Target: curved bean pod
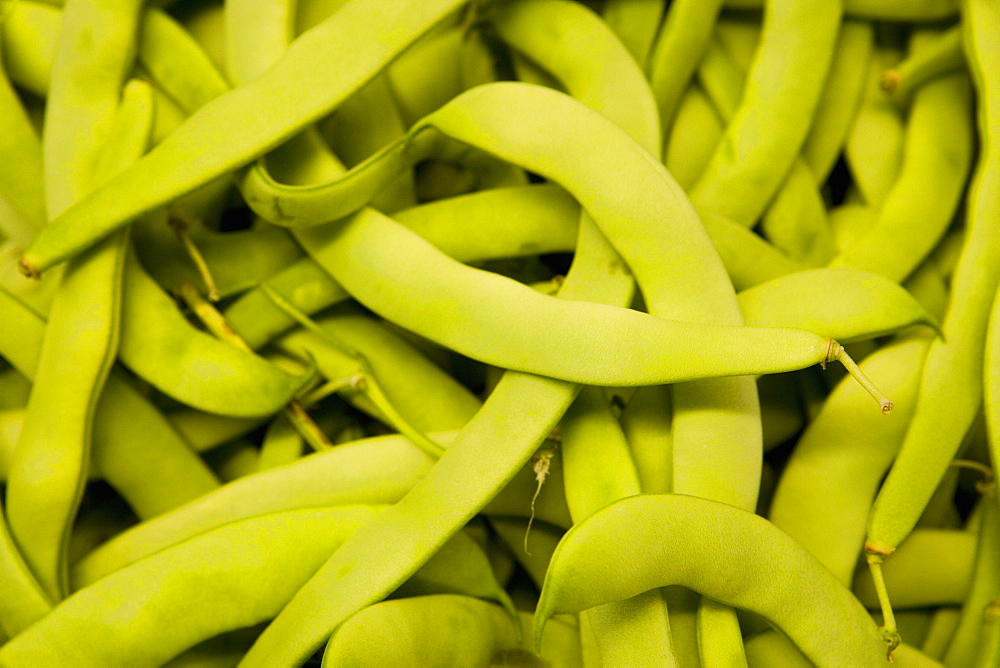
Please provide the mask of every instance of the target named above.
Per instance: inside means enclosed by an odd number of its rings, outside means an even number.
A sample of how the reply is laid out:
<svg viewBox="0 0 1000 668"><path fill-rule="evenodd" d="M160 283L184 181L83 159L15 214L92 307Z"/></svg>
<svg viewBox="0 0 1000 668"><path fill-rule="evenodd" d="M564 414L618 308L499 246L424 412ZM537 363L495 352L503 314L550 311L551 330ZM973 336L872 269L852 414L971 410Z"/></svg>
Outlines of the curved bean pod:
<svg viewBox="0 0 1000 668"><path fill-rule="evenodd" d="M976 647L984 640L981 636L984 609L993 601L1000 597L1000 575L995 567L1000 558L1000 503L994 491L983 495L981 501L984 505L979 528L975 562L969 590L964 600L961 613L953 636L943 659L947 666L971 665L976 655Z"/></svg>
<svg viewBox="0 0 1000 668"><path fill-rule="evenodd" d="M654 99L641 72L605 24L599 21L597 16L580 5L560 0L534 0L499 5L490 11L490 21L504 41L552 73L572 96L615 122L648 151L658 158L661 145L660 130ZM580 54L572 58L568 54ZM599 64L600 70L593 69Z"/></svg>
<svg viewBox="0 0 1000 668"><path fill-rule="evenodd" d="M887 561L883 567L886 588L891 596L894 608L925 608L958 605L964 602L969 591L973 569L976 558L977 536L965 530L923 529L917 528L900 546L892 559ZM879 601L871 577L864 568L856 572L852 589L861 603L871 609L878 609Z"/></svg>
<svg viewBox="0 0 1000 668"><path fill-rule="evenodd" d="M670 493L672 486L672 469L673 465L671 424L672 420L671 390L669 386L648 386L637 390L623 410L620 420L634 461L642 493Z"/></svg>
<svg viewBox="0 0 1000 668"><path fill-rule="evenodd" d="M302 257L302 251L285 231L265 224L244 231L217 233L200 226L187 227L187 232L209 267L220 297L228 297L238 294L275 275ZM137 254L142 264L158 283L168 289L175 289L183 283L201 284L201 277L173 227L160 217L153 217L134 226L132 234Z"/></svg>
<svg viewBox="0 0 1000 668"><path fill-rule="evenodd" d="M878 337L912 325L921 324L937 329L937 322L909 293L894 282L872 273L842 269L817 269L788 275L738 293L738 299L747 324L753 326L769 326L792 327L824 334L843 342L850 342Z"/></svg>
<svg viewBox="0 0 1000 668"><path fill-rule="evenodd" d="M443 594L385 601L369 607L355 615L337 629L326 646L323 657L323 666L370 665L402 666L407 665L490 665L497 652L520 648L519 627L513 623L509 614L497 605L466 596ZM463 642L455 642L456 634L463 638Z"/></svg>
<svg viewBox="0 0 1000 668"><path fill-rule="evenodd" d="M701 62L709 43L713 28L722 5L721 0L683 0L670 4L649 59L647 68L651 87L657 104L661 121L665 129L673 126L675 113L698 63Z"/></svg>
<svg viewBox="0 0 1000 668"><path fill-rule="evenodd" d="M8 528L1 503L0 506L0 631L13 638L49 612L53 604L26 564Z"/></svg>
<svg viewBox="0 0 1000 668"><path fill-rule="evenodd" d="M1000 8L993 3L970 0L963 27L978 98L978 121L983 144L968 198L967 230L959 263L952 279L952 298L943 325L945 339L933 342L925 366L914 419L894 465L880 491L870 518L868 540L875 551L886 553L901 542L912 529L957 450L981 403L983 388L982 376L985 336L991 301L1000 282L1000 246L994 242L1000 235L1000 165L993 150L1000 133L1000 72L988 66L1000 53Z"/></svg>
<svg viewBox="0 0 1000 668"><path fill-rule="evenodd" d="M106 382L94 416L94 433L90 459L98 467L111 485L123 495L140 517L148 517L209 491L219 484L214 476L152 404L134 389L113 369ZM28 378L33 378L37 369L45 325L43 320L13 298L0 290L0 311L4 320L18 335L16 341L0 340L0 353ZM118 419L124 410L132 417L129 421Z"/></svg>
<svg viewBox="0 0 1000 668"><path fill-rule="evenodd" d="M797 330L736 327L682 323L600 304L561 300L544 296L514 281L456 263L373 209L366 209L338 227L332 234L316 226L300 233L314 246L323 246L323 264L360 301L398 324L469 356L493 365L584 383L602 385L646 385L726 375L742 375L790 370L814 364L826 358L827 339ZM405 284L407 293L418 285L425 298L418 306L400 292ZM446 327L438 315L428 319L428 314L449 314ZM692 346L705 352L694 359L689 352ZM370 268L382 267L376 276Z"/></svg>
<svg viewBox="0 0 1000 668"><path fill-rule="evenodd" d="M31 397L9 472L6 491L10 529L26 561L51 600L58 601L68 592L67 552L69 535L83 492L90 455L93 422L99 395L115 358L119 335L122 274L127 238L124 231L105 240L67 266L53 303L41 347ZM64 12L43 131L46 209L54 215L145 152L152 123L152 99L148 85L133 81L122 91L126 73L132 66L132 51L141 5L137 0L110 7L85 0L76 0ZM65 350L75 350L75 364L64 364ZM86 48L92 38L100 48Z"/></svg>
<svg viewBox="0 0 1000 668"><path fill-rule="evenodd" d="M919 52L909 54L900 64L884 73L881 80L881 85L887 92L901 96L905 96L932 79L965 67L965 58L963 53L961 28L958 24L944 31L935 38L934 42Z"/></svg>
<svg viewBox="0 0 1000 668"><path fill-rule="evenodd" d="M0 214L0 230L4 237L22 245L26 244L46 219L42 170L42 153L40 141L22 103L5 73L0 73L0 114L4 118L5 132L0 148L0 201L3 205Z"/></svg>
<svg viewBox="0 0 1000 668"><path fill-rule="evenodd" d="M814 73L828 71L841 18L840 1L791 2L777 1L768 2L760 48L747 80L745 95L717 150L691 192L692 201L699 210L718 213L748 227L754 224L788 172L804 141L822 90L823 77L817 77ZM783 121L776 128L770 119L777 113Z"/></svg>
<svg viewBox="0 0 1000 668"><path fill-rule="evenodd" d="M617 501L568 531L552 559L536 612L535 643L539 644L546 620L557 612L575 612L661 586L681 584L721 602L761 614L789 636L811 661L819 665L879 665L885 658L885 646L871 618L853 596L801 546L765 520L747 512L711 501L678 495L644 495ZM801 614L800 610L816 610L820 605L825 614ZM624 578L621 564L631 564Z"/></svg>
<svg viewBox="0 0 1000 668"><path fill-rule="evenodd" d="M863 546L865 527L873 498L905 435L905 430L913 412L922 367L930 342L926 336L902 338L867 357L861 364L866 373L876 374L898 401L900 414L889 420L862 411L863 404L869 401L856 383L841 381L800 438L779 480L768 515L774 524L801 544L830 570L843 585L850 585Z"/></svg>
<svg viewBox="0 0 1000 668"><path fill-rule="evenodd" d="M823 89L813 123L802 147L802 158L809 167L817 183L825 183L838 157L842 152L849 132L859 109L873 51L874 29L871 22L847 19L841 25L830 71Z"/></svg>
<svg viewBox="0 0 1000 668"><path fill-rule="evenodd" d="M562 439L562 459L565 469L565 494L574 522L578 522L604 506L621 498L641 493L639 478L624 434L600 388L584 387L559 426ZM587 612L603 662L627 665L642 661L665 665L676 663L671 647L667 609L659 591L651 591L628 600L609 603Z"/></svg>
<svg viewBox="0 0 1000 668"><path fill-rule="evenodd" d="M241 417L259 416L277 413L303 386L309 378L291 376L264 360L216 339L190 325L171 300L145 272L131 253L126 259L124 271L125 287L122 306L122 329L119 355L125 365L165 393L190 406L210 412Z"/></svg>
<svg viewBox="0 0 1000 668"><path fill-rule="evenodd" d="M425 204L393 214L395 220L416 232L456 260L471 264L491 259L514 257L527 253L565 252L574 249L580 206L561 188L549 184L490 189ZM267 286L302 311L309 315L349 297L347 292L311 258L304 258L266 281ZM292 326L295 322L271 302L260 289L248 291L225 310L225 317L232 327L253 348L258 348L279 333Z"/></svg>
<svg viewBox="0 0 1000 668"><path fill-rule="evenodd" d="M853 268L880 273L897 282L903 281L934 248L949 226L962 196L973 159L973 128L968 121L972 111L972 90L965 72L961 72L930 81L916 93L908 116L902 163L898 178L882 204L876 223L831 262L831 266Z"/></svg>
<svg viewBox="0 0 1000 668"><path fill-rule="evenodd" d="M678 103L674 119L671 125L665 133L665 147L663 151L664 164L685 191L689 191L703 171L721 138L725 125L701 85L695 82L688 86Z"/></svg>
<svg viewBox="0 0 1000 668"><path fill-rule="evenodd" d="M958 13L959 0L844 0L844 10L847 15L858 18L895 21L934 21L948 18ZM726 7L741 8L760 8L766 0L726 0Z"/></svg>
<svg viewBox="0 0 1000 668"><path fill-rule="evenodd" d="M602 18L615 33L640 67L644 67L653 44L665 9L663 0L609 0L603 7Z"/></svg>
<svg viewBox="0 0 1000 668"><path fill-rule="evenodd" d="M210 102L132 168L125 171L47 225L22 258L24 270L33 275L81 250L135 216L167 202L253 160L341 102L415 39L462 5L464 0L437 0L406 4L403 11L382 5L379 0L364 0L347 5L326 21L299 37L267 74ZM249 108L268 109L269 113L247 117L243 123L232 124L233 115ZM356 49L357 44L380 44L380 49ZM286 106L270 104L276 99L286 100ZM295 94L284 93L293 81ZM203 150L210 143L212 151Z"/></svg>
<svg viewBox="0 0 1000 668"><path fill-rule="evenodd" d="M97 548L72 567L73 588L80 588L153 553L229 522L267 513L311 506L326 506L348 504L392 504L399 500L430 467L431 461L404 438L399 436L384 436L341 445L331 450L305 457L291 464L238 479L181 507L140 524L119 534Z"/></svg>
<svg viewBox="0 0 1000 668"><path fill-rule="evenodd" d="M365 506L289 510L233 522L162 551L75 593L40 621L0 648L0 663L11 665L160 665L191 646L223 632L256 624L271 618L347 535L377 515L375 509Z"/></svg>
<svg viewBox="0 0 1000 668"><path fill-rule="evenodd" d="M890 49L876 47L872 57L862 102L847 137L845 148L845 158L865 203L873 207L880 207L897 178L902 160L903 142L905 130L901 112L879 85L879 77L886 66L895 61L897 55Z"/></svg>

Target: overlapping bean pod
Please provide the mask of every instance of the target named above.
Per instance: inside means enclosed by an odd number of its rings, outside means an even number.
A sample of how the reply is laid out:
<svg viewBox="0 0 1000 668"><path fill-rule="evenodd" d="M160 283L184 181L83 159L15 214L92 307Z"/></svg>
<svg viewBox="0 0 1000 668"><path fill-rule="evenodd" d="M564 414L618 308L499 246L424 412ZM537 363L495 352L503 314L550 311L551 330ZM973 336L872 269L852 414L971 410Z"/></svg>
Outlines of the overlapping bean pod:
<svg viewBox="0 0 1000 668"><path fill-rule="evenodd" d="M554 609L573 613L543 635L542 658L556 665L881 665L902 634L892 659L905 666L991 662L996 638L996 503L987 478L996 450L996 294L990 180L996 10L983 0L893 0L679 2L255 0L96 10L86 17L135 41L135 57L109 40L94 52L70 38L87 0L57 5L6 1L0 43L11 88L0 89L1 156L0 355L0 466L10 506L0 522L0 663L165 664L289 665L322 660L328 665L378 661L497 663L533 660L513 618L512 598L538 634ZM62 323L108 276L76 281L80 268L115 244L122 267L121 345L104 315L86 347ZM43 193L88 182L92 152L105 163L128 162L120 147L152 143L149 155L46 224ZM65 101L66 81L117 112L115 139L65 120L87 106ZM905 544L872 579L856 568L866 522L872 539ZM49 426L73 464L30 476L25 465ZM58 419L60 377L79 380L73 402L91 417ZM405 658L382 659L371 637L414 633ZM891 409L836 338L898 403L896 414L881 416L863 390ZM805 368L837 359L864 382L857 383ZM927 469L915 470L942 423L950 433ZM885 68L900 63L907 89L886 95ZM95 363L83 376L54 352L61 347ZM981 124L973 131L965 61L971 68ZM963 185L976 143L982 156L971 191ZM77 67L109 80L99 89L71 72ZM883 608L881 635L863 605ZM68 65L55 47L88 54ZM25 517L56 517L37 533ZM95 53L120 64L102 73ZM938 384L962 376L963 390ZM982 393L985 421L974 421Z"/></svg>

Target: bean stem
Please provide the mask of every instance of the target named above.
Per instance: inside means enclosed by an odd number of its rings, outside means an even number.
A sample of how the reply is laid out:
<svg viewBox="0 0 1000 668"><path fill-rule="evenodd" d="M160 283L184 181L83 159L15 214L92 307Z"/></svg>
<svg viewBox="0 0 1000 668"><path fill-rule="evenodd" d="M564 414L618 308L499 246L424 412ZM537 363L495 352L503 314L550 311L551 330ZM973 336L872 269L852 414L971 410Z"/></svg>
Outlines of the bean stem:
<svg viewBox="0 0 1000 668"><path fill-rule="evenodd" d="M178 295L213 335L222 340L248 352L253 353L252 349L232 328L219 311L199 293L193 285L185 282L180 285L177 290ZM284 412L295 429L314 450L319 451L331 449L333 445L308 414L298 399L292 399L285 407Z"/></svg>
<svg viewBox="0 0 1000 668"><path fill-rule="evenodd" d="M218 302L221 297L217 285L205 259L188 232L190 221L174 213L170 219L169 223L176 233L182 245L192 261L205 286L207 297L212 302Z"/></svg>
<svg viewBox="0 0 1000 668"><path fill-rule="evenodd" d="M824 369L827 361L840 361L847 370L878 403L883 414L889 414L895 405L873 383L848 354L842 345L830 338L828 345L828 350L826 358L822 365Z"/></svg>
<svg viewBox="0 0 1000 668"><path fill-rule="evenodd" d="M435 459L440 458L444 453L444 448L414 427L409 420L397 411L379 383L369 362L362 354L330 334L305 314L262 282L260 288L266 297L276 306L307 330L313 333L343 354L355 360L360 371L360 380L354 381L352 385L364 392L389 423L410 440L427 455Z"/></svg>
<svg viewBox="0 0 1000 668"><path fill-rule="evenodd" d="M885 584L882 566L884 558L887 554L871 545L866 543L865 547L867 560L881 608L883 617L883 624L879 630L887 645L887 660L891 661L891 654L901 642L901 638L897 628L896 622Z"/></svg>

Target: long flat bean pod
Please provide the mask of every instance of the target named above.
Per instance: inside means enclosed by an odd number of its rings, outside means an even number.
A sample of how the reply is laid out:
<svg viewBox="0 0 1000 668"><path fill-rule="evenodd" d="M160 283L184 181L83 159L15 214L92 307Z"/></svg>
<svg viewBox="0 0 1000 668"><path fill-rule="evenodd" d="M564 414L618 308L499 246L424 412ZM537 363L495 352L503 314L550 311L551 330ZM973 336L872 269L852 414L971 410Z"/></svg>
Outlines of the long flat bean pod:
<svg viewBox="0 0 1000 668"><path fill-rule="evenodd" d="M12 462L6 491L10 528L27 562L52 600L58 600L68 592L67 549L71 526L82 497L90 455L93 420L100 392L115 358L119 336L123 262L128 239L124 230L88 250L66 268L51 308L25 421ZM46 112L42 146L45 169L46 207L49 214L58 213L102 181L135 160L146 150L152 119L152 100L146 84L129 85L119 100L126 73L131 67L141 2L134 1L108 6L86 0L75 0L65 9ZM67 365L62 361L67 349L76 350L75 364ZM90 39L96 39L100 48L87 48Z"/></svg>
<svg viewBox="0 0 1000 668"><path fill-rule="evenodd" d="M46 226L23 257L23 265L28 273L37 273L88 246L137 215L161 205L247 163L289 138L299 129L329 111L370 78L413 40L462 5L464 0L439 0L405 3L403 9L374 0L349 3L329 19L299 37L267 73L205 105L143 159ZM255 109L238 124L232 123L232 115ZM284 105L273 105L273 100L284 100ZM380 48L356 48L361 44Z"/></svg>
<svg viewBox="0 0 1000 668"><path fill-rule="evenodd" d="M376 516L374 508L363 506L298 509L235 521L151 556L74 594L41 621L0 648L0 662L9 665L160 665L193 645L222 632L257 624L273 616L318 566L351 532Z"/></svg>

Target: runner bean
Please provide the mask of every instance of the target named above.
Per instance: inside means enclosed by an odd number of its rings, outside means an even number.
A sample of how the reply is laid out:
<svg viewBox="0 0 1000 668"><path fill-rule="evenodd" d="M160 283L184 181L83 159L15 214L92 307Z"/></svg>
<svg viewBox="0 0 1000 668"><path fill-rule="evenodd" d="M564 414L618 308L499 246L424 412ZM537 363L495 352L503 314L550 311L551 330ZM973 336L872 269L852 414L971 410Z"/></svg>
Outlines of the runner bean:
<svg viewBox="0 0 1000 668"><path fill-rule="evenodd" d="M159 665L197 643L223 632L260 623L275 615L286 601L347 535L377 515L374 507L346 506L296 509L234 521L156 553L75 593L41 620L0 648L0 662L10 665L69 664L78 665Z"/></svg>
<svg viewBox="0 0 1000 668"><path fill-rule="evenodd" d="M599 388L585 387L567 412L560 427L562 461L565 468L565 494L575 523L610 503L641 492L638 475L623 431ZM677 663L672 651L667 608L659 591L652 591L624 601L613 602L586 612L604 663L631 665L645 661L668 665Z"/></svg>
<svg viewBox="0 0 1000 668"><path fill-rule="evenodd" d="M396 435L377 437L339 446L331 450L306 457L286 466L257 473L234 481L185 505L135 526L104 543L73 566L72 576L74 589L81 588L146 556L228 522L263 514L310 506L361 504L374 505L396 503L430 467L430 460L404 438Z"/></svg>
<svg viewBox="0 0 1000 668"><path fill-rule="evenodd" d="M817 183L826 182L837 159L843 150L850 129L859 110L874 46L874 29L871 22L847 18L841 25L829 74L819 101L816 115L802 148L802 158L809 167Z"/></svg>
<svg viewBox="0 0 1000 668"><path fill-rule="evenodd" d="M777 191L800 149L813 118L824 78L814 74L828 71L841 18L841 2L785 2L779 1L768 2L760 49L748 76L745 92L741 104L708 165L691 191L692 201L700 211L718 213L748 227L754 224L771 198ZM770 120L777 113L783 121L775 126ZM786 86L787 81L796 81L796 86ZM802 68L800 73L788 67Z"/></svg>
<svg viewBox="0 0 1000 668"><path fill-rule="evenodd" d="M521 647L519 627L503 609L497 605L466 596L443 594L385 601L366 608L339 627L328 643L323 655L323 666L364 665L379 663L386 665L489 665L497 653ZM460 634L463 640L456 643L456 634Z"/></svg>
<svg viewBox="0 0 1000 668"><path fill-rule="evenodd" d="M695 1L688 0L671 3L666 13L664 23L657 36L646 67L663 128L674 127L674 117L697 65L709 47L710 37L722 4L721 0ZM666 148L670 150L670 141Z"/></svg>
<svg viewBox="0 0 1000 668"><path fill-rule="evenodd" d="M878 83L882 71L898 60L898 54L888 47L876 45L872 58L861 104L847 138L845 149L845 158L865 203L877 209L881 206L896 180L902 161L905 127L901 112Z"/></svg>
<svg viewBox="0 0 1000 668"><path fill-rule="evenodd" d="M926 325L937 330L937 321L909 293L894 282L872 273L842 269L817 269L788 275L740 292L737 296L747 324L753 326L771 326L792 327L824 334L843 342L851 342L877 337L917 324Z"/></svg>
<svg viewBox="0 0 1000 668"><path fill-rule="evenodd" d="M973 567L976 557L977 535L963 530L917 528L899 547L892 558L882 566L885 582L895 608L925 608L958 605L965 601L969 592ZM878 608L879 604L870 575L862 570L856 573L852 589L861 603L869 608Z"/></svg>
<svg viewBox="0 0 1000 668"><path fill-rule="evenodd" d="M965 67L965 60L962 48L962 36L960 26L956 25L940 33L931 44L919 52L908 54L907 58L895 67L884 72L881 81L882 87L888 92L902 97L908 95L925 83L937 77Z"/></svg>
<svg viewBox="0 0 1000 668"><path fill-rule="evenodd" d="M954 16L959 10L959 0L844 0L844 10L849 16L890 21L933 21ZM726 7L743 8L757 8L764 4L764 0L726 0Z"/></svg>
<svg viewBox="0 0 1000 668"><path fill-rule="evenodd" d="M211 412L239 417L263 416L277 412L310 380L308 372L304 377L290 376L265 360L218 340L188 323L173 302L147 274L132 253L125 260L122 329L119 355L122 362L138 375L165 393L192 407Z"/></svg>
<svg viewBox="0 0 1000 668"><path fill-rule="evenodd" d="M128 238L123 230L94 247L68 265L55 296L42 344L28 408L9 471L6 492L10 530L26 562L51 600L58 601L67 593L67 548L71 527L83 493L89 461L94 415L101 390L114 360L118 343L123 261ZM95 186L137 159L146 150L152 118L152 102L149 87L137 82L121 90L130 67L141 2L128 2L109 7L86 0L75 0L65 9L53 71L42 138L46 210L56 215ZM75 364L68 366L63 361L66 350L73 350ZM101 48L85 47L94 38Z"/></svg>
<svg viewBox="0 0 1000 668"><path fill-rule="evenodd" d="M126 171L45 227L22 259L24 271L33 275L81 250L135 216L189 192L215 178L246 164L329 110L364 83L411 42L462 5L462 0L441 0L407 4L403 12L389 11L376 0L362 0L348 5L295 41L276 65L254 82L214 99L133 168ZM269 113L245 117L244 123L232 124L233 114L251 108L268 109ZM380 34L388 38L382 50L357 47L380 43ZM275 100L284 100L284 105L269 104ZM80 219L89 220L86 225L77 224ZM295 93L283 92L291 85Z"/></svg>
<svg viewBox="0 0 1000 668"><path fill-rule="evenodd" d="M907 124L902 164L895 184L887 193L875 224L853 243L846 247L831 264L880 273L898 282L903 281L931 251L943 235L952 219L964 190L973 157L973 129L969 121L972 109L972 92L965 72L940 77L915 93Z"/></svg>
<svg viewBox="0 0 1000 668"><path fill-rule="evenodd" d="M661 20L665 11L665 3L661 0L609 0L602 9L602 18L615 33L640 67L644 68L657 35Z"/></svg>
<svg viewBox="0 0 1000 668"><path fill-rule="evenodd" d="M721 602L761 614L792 639L810 660L820 665L878 665L885 657L884 645L871 618L849 592L805 550L765 520L739 509L707 500L677 495L642 495L617 501L571 529L560 543L548 571L536 614L535 641L540 642L546 619L556 612L579 611L607 601L621 599L658 586L682 584ZM639 548L648 560L622 576L621 564ZM801 610L817 610L819 605L828 612L821 614L801 614Z"/></svg>
<svg viewBox="0 0 1000 668"><path fill-rule="evenodd" d="M873 509L868 532L869 552L887 554L904 539L914 525L958 448L981 404L983 388L982 376L985 335L991 302L1000 280L1000 246L990 241L998 235L1000 172L990 150L996 137L1000 136L1000 76L982 63L991 62L1000 49L1000 8L990 3L973 0L968 5L967 18L963 23L973 77L979 98L978 113L982 149L968 197L967 230L961 257L952 280L952 297L943 325L945 339L933 342L925 365L914 418L895 463L880 492Z"/></svg>
<svg viewBox="0 0 1000 668"><path fill-rule="evenodd" d="M979 528L976 555L968 594L963 601L962 610L956 629L943 659L945 665L972 665L976 655L976 648L986 641L980 635L983 630L983 610L1000 595L1000 577L995 566L1000 557L1000 507L994 491L990 490L982 498L982 515Z"/></svg>
<svg viewBox="0 0 1000 668"><path fill-rule="evenodd" d="M779 480L768 516L777 527L792 537L820 561L846 586L851 582L862 549L869 510L880 483L898 450L913 412L922 367L930 342L926 336L902 337L869 356L861 364L866 373L875 374L898 401L898 414L891 420L862 412L862 408L869 400L855 383L841 381L800 438Z"/></svg>

